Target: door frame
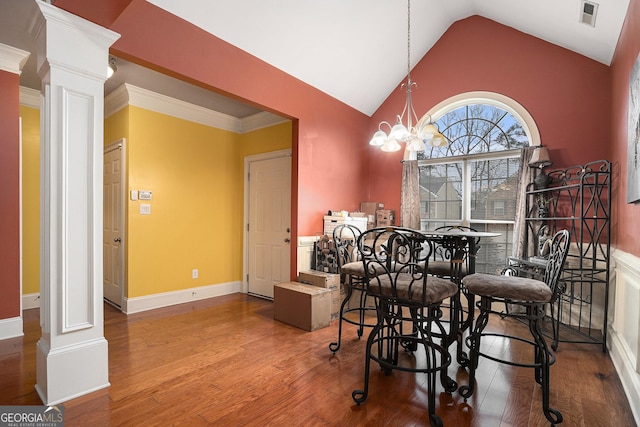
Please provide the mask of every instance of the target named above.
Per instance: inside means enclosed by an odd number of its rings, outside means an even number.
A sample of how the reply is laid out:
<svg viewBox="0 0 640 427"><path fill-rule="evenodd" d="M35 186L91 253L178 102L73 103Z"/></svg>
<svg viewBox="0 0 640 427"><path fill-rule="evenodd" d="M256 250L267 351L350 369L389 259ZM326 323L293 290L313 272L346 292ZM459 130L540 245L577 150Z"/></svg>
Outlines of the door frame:
<svg viewBox="0 0 640 427"><path fill-rule="evenodd" d="M119 149L121 158L121 180L122 184L121 205L121 209L119 213L122 226L121 249L120 261L121 269L120 273L122 281L121 294L121 305L119 308L121 311L126 313L126 305L125 298L127 286L127 277L126 273L127 269L126 262L127 258L126 253L127 253L128 229L126 220L126 216L128 197L127 171L126 138L122 138L105 146L103 151L103 155L111 151ZM102 300L108 302L110 301L104 300L104 294Z"/></svg>
<svg viewBox="0 0 640 427"><path fill-rule="evenodd" d="M244 208L243 231L243 270L241 292L247 294L248 292L248 280L247 280L249 265L249 254L250 250L249 245L249 235L248 231L249 219L249 209L250 187L249 176L250 164L253 162L283 157L289 157L292 159L292 149L285 149L281 150L246 156L244 158ZM291 201L291 193L289 197Z"/></svg>

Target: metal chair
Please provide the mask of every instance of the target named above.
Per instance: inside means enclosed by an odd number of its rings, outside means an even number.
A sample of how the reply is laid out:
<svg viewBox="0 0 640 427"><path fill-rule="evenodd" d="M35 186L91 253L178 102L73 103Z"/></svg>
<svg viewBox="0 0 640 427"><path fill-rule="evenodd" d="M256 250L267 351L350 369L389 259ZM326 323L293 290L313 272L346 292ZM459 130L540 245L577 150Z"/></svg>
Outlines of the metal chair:
<svg viewBox="0 0 640 427"><path fill-rule="evenodd" d="M334 354L339 350L341 343L343 321L358 326L357 333L359 339L363 335L363 327L373 327L376 319L372 316L366 317L368 313L375 314L376 308L376 301L374 297L368 297L364 284L365 274L363 264L359 259L356 245L362 231L353 225L343 224L337 226L333 232L333 239L336 251L338 269L345 291L345 297L340 306L338 336L337 341L329 343L329 348ZM356 307L349 308L350 302L354 294L354 290L357 295L358 303ZM348 314L353 312L358 313L356 318Z"/></svg>
<svg viewBox="0 0 640 427"><path fill-rule="evenodd" d="M429 264L429 273L441 277L447 277L455 279L458 283L464 276L468 275L470 269L469 264L471 258L476 256L480 247L479 243L480 239L476 237L473 253L469 253L470 245L462 247L444 236L439 244L435 246L432 256L432 260ZM440 232L446 232L455 230L476 232L477 230L467 226L452 225L438 227L433 231Z"/></svg>
<svg viewBox="0 0 640 427"><path fill-rule="evenodd" d="M435 411L436 378L439 374L442 385L447 392L453 392L458 385L447 376L447 369L451 362L447 347L448 334L441 322L443 314L441 307L442 301L458 293L458 286L450 280L432 276L427 273L429 261L433 248L428 236L417 231L398 227L372 229L363 233L358 240L358 248L364 268L366 293L377 297L377 320L367 339L364 378L364 388L352 391L352 397L358 406L366 401L369 390L369 376L371 360L377 362L385 374L390 374L393 369L427 374L428 410L432 426L442 426L442 421ZM401 347L424 350L424 361L413 359L413 363L400 360L399 351ZM412 330L405 330L409 323ZM408 342L414 345L403 345Z"/></svg>
<svg viewBox="0 0 640 427"><path fill-rule="evenodd" d="M535 368L535 380L542 388L543 413L552 426L562 422L562 414L558 410L551 408L549 403L550 377L550 367L555 361L555 356L549 348L540 327L540 323L545 316L545 305L554 303L561 292L559 281L566 258L570 242L570 234L566 229L556 232L552 240L543 281L527 278L501 275L473 274L466 277L461 281L471 297L479 296L480 300L477 304L479 314L467 343L470 351L469 372L469 385L459 387L459 393L465 400L473 394L475 387L475 374L480 356L499 362L515 366ZM534 361L530 363L502 359L482 352L481 341L484 336L497 336L529 344L533 347ZM494 333L484 332L492 313L503 317L519 319L528 324L532 339ZM492 303L508 304L521 307L525 312L511 311L507 313L499 312L492 309Z"/></svg>

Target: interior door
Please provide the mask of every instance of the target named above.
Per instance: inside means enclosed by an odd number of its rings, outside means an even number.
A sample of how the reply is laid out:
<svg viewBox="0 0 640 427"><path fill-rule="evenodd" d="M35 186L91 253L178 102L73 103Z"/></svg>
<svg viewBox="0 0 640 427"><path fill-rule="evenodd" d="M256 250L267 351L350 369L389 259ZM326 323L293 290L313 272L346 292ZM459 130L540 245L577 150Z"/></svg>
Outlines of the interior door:
<svg viewBox="0 0 640 427"><path fill-rule="evenodd" d="M105 147L104 156L103 207L104 211L103 228L103 296L109 302L122 308L123 294L124 268L124 208L123 185L124 180L123 157L123 140Z"/></svg>
<svg viewBox="0 0 640 427"><path fill-rule="evenodd" d="M268 159L249 162L249 216L248 293L262 297L273 298L274 285L289 280L290 254L290 225L291 159L290 155Z"/></svg>

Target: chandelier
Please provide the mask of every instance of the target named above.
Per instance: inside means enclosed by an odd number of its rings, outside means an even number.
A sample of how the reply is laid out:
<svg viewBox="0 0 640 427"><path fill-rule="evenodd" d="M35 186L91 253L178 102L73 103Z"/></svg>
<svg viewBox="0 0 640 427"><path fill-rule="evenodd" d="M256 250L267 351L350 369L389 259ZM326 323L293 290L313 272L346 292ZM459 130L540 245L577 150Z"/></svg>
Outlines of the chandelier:
<svg viewBox="0 0 640 427"><path fill-rule="evenodd" d="M425 143L434 146L444 146L448 143L445 137L440 133L438 128L431 120L431 116L427 115L419 121L412 103L412 88L418 85L411 78L410 55L411 15L410 0L407 0L408 7L407 32L407 81L400 86L406 89L406 100L404 108L401 114L396 116L396 122L393 126L388 122L384 121L380 122L378 129L374 134L369 143L374 146L379 146L383 152L394 152L401 149L400 142L405 142L407 150L412 151L425 151ZM383 124L389 128L389 134L385 133L382 129ZM406 114L406 126L403 122ZM416 125L412 126L415 119Z"/></svg>

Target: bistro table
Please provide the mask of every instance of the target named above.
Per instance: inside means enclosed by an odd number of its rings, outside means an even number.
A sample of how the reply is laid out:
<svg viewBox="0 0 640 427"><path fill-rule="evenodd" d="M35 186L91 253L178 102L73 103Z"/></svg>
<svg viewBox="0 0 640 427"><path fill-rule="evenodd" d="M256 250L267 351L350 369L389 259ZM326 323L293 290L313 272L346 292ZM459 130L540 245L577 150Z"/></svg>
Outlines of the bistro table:
<svg viewBox="0 0 640 427"><path fill-rule="evenodd" d="M450 347L453 342L457 342L457 362L462 366L467 366L469 360L467 355L463 350L463 333L472 327L473 319L473 299L468 296L462 286L462 264L466 262L466 275L475 274L477 245L481 238L499 237L501 233L491 232L475 231L453 228L449 230L422 231L436 244L445 245L455 248L450 261L452 264L451 269L452 275L451 279L458 285L458 293L451 302L449 335L445 339L446 346ZM467 302L466 310L462 308L461 293L465 295Z"/></svg>

